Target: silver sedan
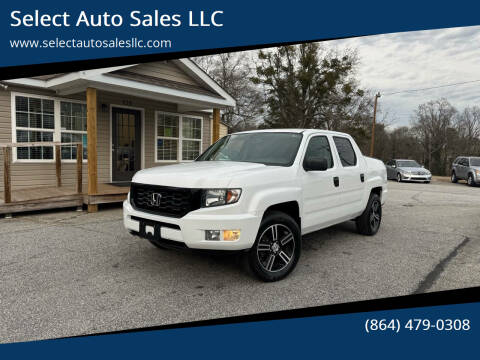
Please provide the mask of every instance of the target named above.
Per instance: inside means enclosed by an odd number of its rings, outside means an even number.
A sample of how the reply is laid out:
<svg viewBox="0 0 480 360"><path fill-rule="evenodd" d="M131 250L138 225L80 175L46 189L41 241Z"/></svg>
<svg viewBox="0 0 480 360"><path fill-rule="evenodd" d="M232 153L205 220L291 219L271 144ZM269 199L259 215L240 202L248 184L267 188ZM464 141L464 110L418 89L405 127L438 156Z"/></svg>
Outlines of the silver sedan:
<svg viewBox="0 0 480 360"><path fill-rule="evenodd" d="M387 178L390 179L397 180L398 182L405 181L409 181L429 183L432 176L430 171L419 164L415 160L401 159L393 159L386 162Z"/></svg>

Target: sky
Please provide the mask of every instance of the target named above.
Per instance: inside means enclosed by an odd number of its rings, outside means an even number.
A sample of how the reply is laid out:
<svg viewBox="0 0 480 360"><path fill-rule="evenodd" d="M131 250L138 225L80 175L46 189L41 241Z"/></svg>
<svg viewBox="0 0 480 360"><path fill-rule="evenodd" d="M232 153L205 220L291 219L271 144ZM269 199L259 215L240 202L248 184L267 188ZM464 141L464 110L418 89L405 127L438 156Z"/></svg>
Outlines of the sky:
<svg viewBox="0 0 480 360"><path fill-rule="evenodd" d="M412 114L419 104L444 97L461 112L466 106L480 105L480 81L473 83L430 90L388 95L394 92L413 89L419 89L475 80L480 80L480 26L422 31L388 34L324 42L324 46L340 49L356 49L360 61L357 71L357 77L360 82L360 86L382 94L379 103L382 113L386 115L386 123L392 128L410 124Z"/></svg>

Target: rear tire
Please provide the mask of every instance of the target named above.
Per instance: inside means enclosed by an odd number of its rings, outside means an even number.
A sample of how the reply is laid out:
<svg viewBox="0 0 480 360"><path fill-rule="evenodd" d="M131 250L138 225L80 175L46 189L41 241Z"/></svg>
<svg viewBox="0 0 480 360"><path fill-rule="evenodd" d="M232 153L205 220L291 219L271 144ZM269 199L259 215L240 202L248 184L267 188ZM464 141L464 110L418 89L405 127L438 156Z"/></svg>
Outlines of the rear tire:
<svg viewBox="0 0 480 360"><path fill-rule="evenodd" d="M458 179L455 172L452 172L451 178L451 182L453 183L457 183L458 181Z"/></svg>
<svg viewBox="0 0 480 360"><path fill-rule="evenodd" d="M382 213L382 209L380 197L376 193L371 193L366 207L364 211L356 220L357 231L361 234L371 236L377 233L381 223Z"/></svg>
<svg viewBox="0 0 480 360"><path fill-rule="evenodd" d="M248 264L251 271L260 279L266 282L271 282L280 280L287 276L295 267L300 257L301 251L301 232L298 224L292 217L284 213L277 211L273 211L266 214L262 221L254 244L248 254Z"/></svg>

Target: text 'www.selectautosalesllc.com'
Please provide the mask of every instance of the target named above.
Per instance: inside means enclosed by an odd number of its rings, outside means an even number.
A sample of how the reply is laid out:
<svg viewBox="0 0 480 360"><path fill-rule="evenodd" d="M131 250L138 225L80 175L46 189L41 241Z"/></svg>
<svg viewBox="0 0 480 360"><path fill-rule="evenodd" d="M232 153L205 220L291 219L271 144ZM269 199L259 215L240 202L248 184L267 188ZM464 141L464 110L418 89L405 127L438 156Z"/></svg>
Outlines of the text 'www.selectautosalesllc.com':
<svg viewBox="0 0 480 360"><path fill-rule="evenodd" d="M170 49L173 45L171 40L159 39L141 39L134 37L127 39L121 39L117 38L109 39L60 39L60 38L40 40L9 40L11 48L20 48L59 49L65 48L69 49L102 48L106 49L119 48L123 49L136 48L149 48L156 49L165 48Z"/></svg>

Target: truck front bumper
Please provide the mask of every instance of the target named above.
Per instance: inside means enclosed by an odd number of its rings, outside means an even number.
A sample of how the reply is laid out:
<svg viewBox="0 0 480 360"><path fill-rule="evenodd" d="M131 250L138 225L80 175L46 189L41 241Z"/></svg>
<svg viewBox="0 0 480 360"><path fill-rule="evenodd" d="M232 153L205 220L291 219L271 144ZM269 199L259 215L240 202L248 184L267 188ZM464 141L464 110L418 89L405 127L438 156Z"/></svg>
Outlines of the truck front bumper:
<svg viewBox="0 0 480 360"><path fill-rule="evenodd" d="M255 241L261 218L255 215L249 214L222 215L204 211L201 209L194 211L181 218L176 218L157 215L135 210L128 201L124 201L123 206L123 215L124 225L126 229L143 237L159 241L164 240L173 241L193 249L222 250L242 250L251 248ZM218 240L206 240L205 230L220 230L221 234L225 230L240 230L240 235L239 239L234 241Z"/></svg>

